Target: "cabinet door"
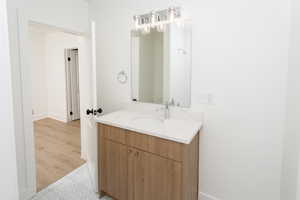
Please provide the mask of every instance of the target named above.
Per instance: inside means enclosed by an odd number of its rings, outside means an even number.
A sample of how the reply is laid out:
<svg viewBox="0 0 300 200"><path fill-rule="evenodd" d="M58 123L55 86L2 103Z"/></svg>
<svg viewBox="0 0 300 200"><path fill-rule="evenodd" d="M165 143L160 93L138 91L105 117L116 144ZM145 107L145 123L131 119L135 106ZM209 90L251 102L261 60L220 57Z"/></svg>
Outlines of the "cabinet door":
<svg viewBox="0 0 300 200"><path fill-rule="evenodd" d="M104 158L102 159L103 165L102 164L103 170L102 178L103 182L101 187L104 192L108 194L117 199L123 200L127 200L128 193L127 182L128 184L127 175L128 163L127 146L107 140L104 140L103 154L102 154Z"/></svg>
<svg viewBox="0 0 300 200"><path fill-rule="evenodd" d="M139 179L143 177L146 173L144 169L144 173L141 173L143 168L144 167L140 167L139 163L137 158L139 153L136 149L132 148L129 148L128 151L128 200L133 200L138 199L142 200L146 198L139 198L140 194L136 192L139 191L139 188L143 188L143 186L139 185Z"/></svg>
<svg viewBox="0 0 300 200"><path fill-rule="evenodd" d="M149 185L150 165L150 154L147 153L142 151L137 151L137 150L133 152L134 160L133 165L134 169L132 171L134 172L133 185L133 194L134 198L130 200L150 200L149 196L150 190Z"/></svg>
<svg viewBox="0 0 300 200"><path fill-rule="evenodd" d="M181 185L182 179L182 167L181 163L167 159L145 152L137 150L133 152L134 157L133 164L129 164L129 172L130 179L134 179L133 187L129 192L133 195L129 195L130 199L127 200L182 200L182 189Z"/></svg>

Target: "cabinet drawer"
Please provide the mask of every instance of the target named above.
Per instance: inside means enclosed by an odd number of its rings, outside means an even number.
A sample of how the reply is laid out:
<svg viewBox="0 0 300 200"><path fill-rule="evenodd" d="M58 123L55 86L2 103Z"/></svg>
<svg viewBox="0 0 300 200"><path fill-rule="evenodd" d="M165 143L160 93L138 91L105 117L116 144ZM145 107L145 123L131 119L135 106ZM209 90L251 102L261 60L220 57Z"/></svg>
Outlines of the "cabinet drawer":
<svg viewBox="0 0 300 200"><path fill-rule="evenodd" d="M179 143L163 139L156 137L149 136L149 147L148 151L155 154L168 158L174 160L179 161L179 162L183 161L183 149L184 145Z"/></svg>
<svg viewBox="0 0 300 200"><path fill-rule="evenodd" d="M131 131L126 131L126 142L128 146L134 147L141 150L148 151L149 147L149 140L148 136L140 133L138 133Z"/></svg>
<svg viewBox="0 0 300 200"><path fill-rule="evenodd" d="M140 133L136 133L131 131L126 131L126 141L127 145L131 146L139 149L145 151L162 156L163 157L167 158L181 162L183 159L182 160L183 152L183 144L182 144L175 142L170 141L156 137L145 135Z"/></svg>
<svg viewBox="0 0 300 200"><path fill-rule="evenodd" d="M104 138L117 142L124 144L126 144L126 131L123 129L118 128L106 125L101 124L100 127L100 132Z"/></svg>

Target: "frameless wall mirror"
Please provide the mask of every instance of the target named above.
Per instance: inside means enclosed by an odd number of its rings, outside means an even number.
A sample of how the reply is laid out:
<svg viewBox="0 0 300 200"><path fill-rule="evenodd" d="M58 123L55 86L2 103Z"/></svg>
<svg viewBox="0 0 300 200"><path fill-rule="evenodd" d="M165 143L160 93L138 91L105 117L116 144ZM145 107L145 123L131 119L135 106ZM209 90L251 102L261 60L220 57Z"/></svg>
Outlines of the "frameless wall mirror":
<svg viewBox="0 0 300 200"><path fill-rule="evenodd" d="M131 88L132 98L134 101L159 104L163 104L167 102L172 102L175 106L184 107L190 107L191 101L191 43L192 35L191 26L188 22L180 25L174 23L165 26L164 30L152 29L146 33L141 31L132 31L131 35L132 43L131 52L132 56L131 77Z"/></svg>

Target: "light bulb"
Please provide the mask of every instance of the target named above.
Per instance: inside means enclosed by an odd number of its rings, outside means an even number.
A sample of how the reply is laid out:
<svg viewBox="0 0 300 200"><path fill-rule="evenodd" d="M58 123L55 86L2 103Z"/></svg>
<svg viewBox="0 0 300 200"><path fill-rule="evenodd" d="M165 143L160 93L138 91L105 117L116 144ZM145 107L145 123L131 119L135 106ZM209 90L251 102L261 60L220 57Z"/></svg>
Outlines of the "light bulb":
<svg viewBox="0 0 300 200"><path fill-rule="evenodd" d="M138 16L134 16L135 28L137 31L139 28L139 17Z"/></svg>
<svg viewBox="0 0 300 200"><path fill-rule="evenodd" d="M151 27L154 28L155 27L156 19L156 13L153 11L151 14Z"/></svg>
<svg viewBox="0 0 300 200"><path fill-rule="evenodd" d="M169 8L169 16L170 22L173 22L175 17L175 9L176 8L173 7Z"/></svg>

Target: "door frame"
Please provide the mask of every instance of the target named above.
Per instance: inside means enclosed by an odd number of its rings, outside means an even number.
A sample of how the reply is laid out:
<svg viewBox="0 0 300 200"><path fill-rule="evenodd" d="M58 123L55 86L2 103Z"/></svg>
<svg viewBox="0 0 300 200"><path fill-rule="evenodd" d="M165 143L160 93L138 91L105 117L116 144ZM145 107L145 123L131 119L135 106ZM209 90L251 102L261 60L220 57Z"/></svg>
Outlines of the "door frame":
<svg viewBox="0 0 300 200"><path fill-rule="evenodd" d="M35 148L32 115L32 109L31 76L30 54L28 50L30 48L29 41L29 27L30 23L43 25L55 28L64 32L79 36L90 38L91 37L89 32L84 33L78 32L62 27L57 27L37 21L31 20L23 9L16 9L15 15L10 19L12 23L16 23L15 28L16 32L10 33L11 47L12 73L13 101L15 126L17 153L16 158L17 158L20 199L25 200L32 198L37 193L36 186L36 167ZM85 152L84 148L82 145L82 154ZM83 154L82 157L85 158Z"/></svg>

